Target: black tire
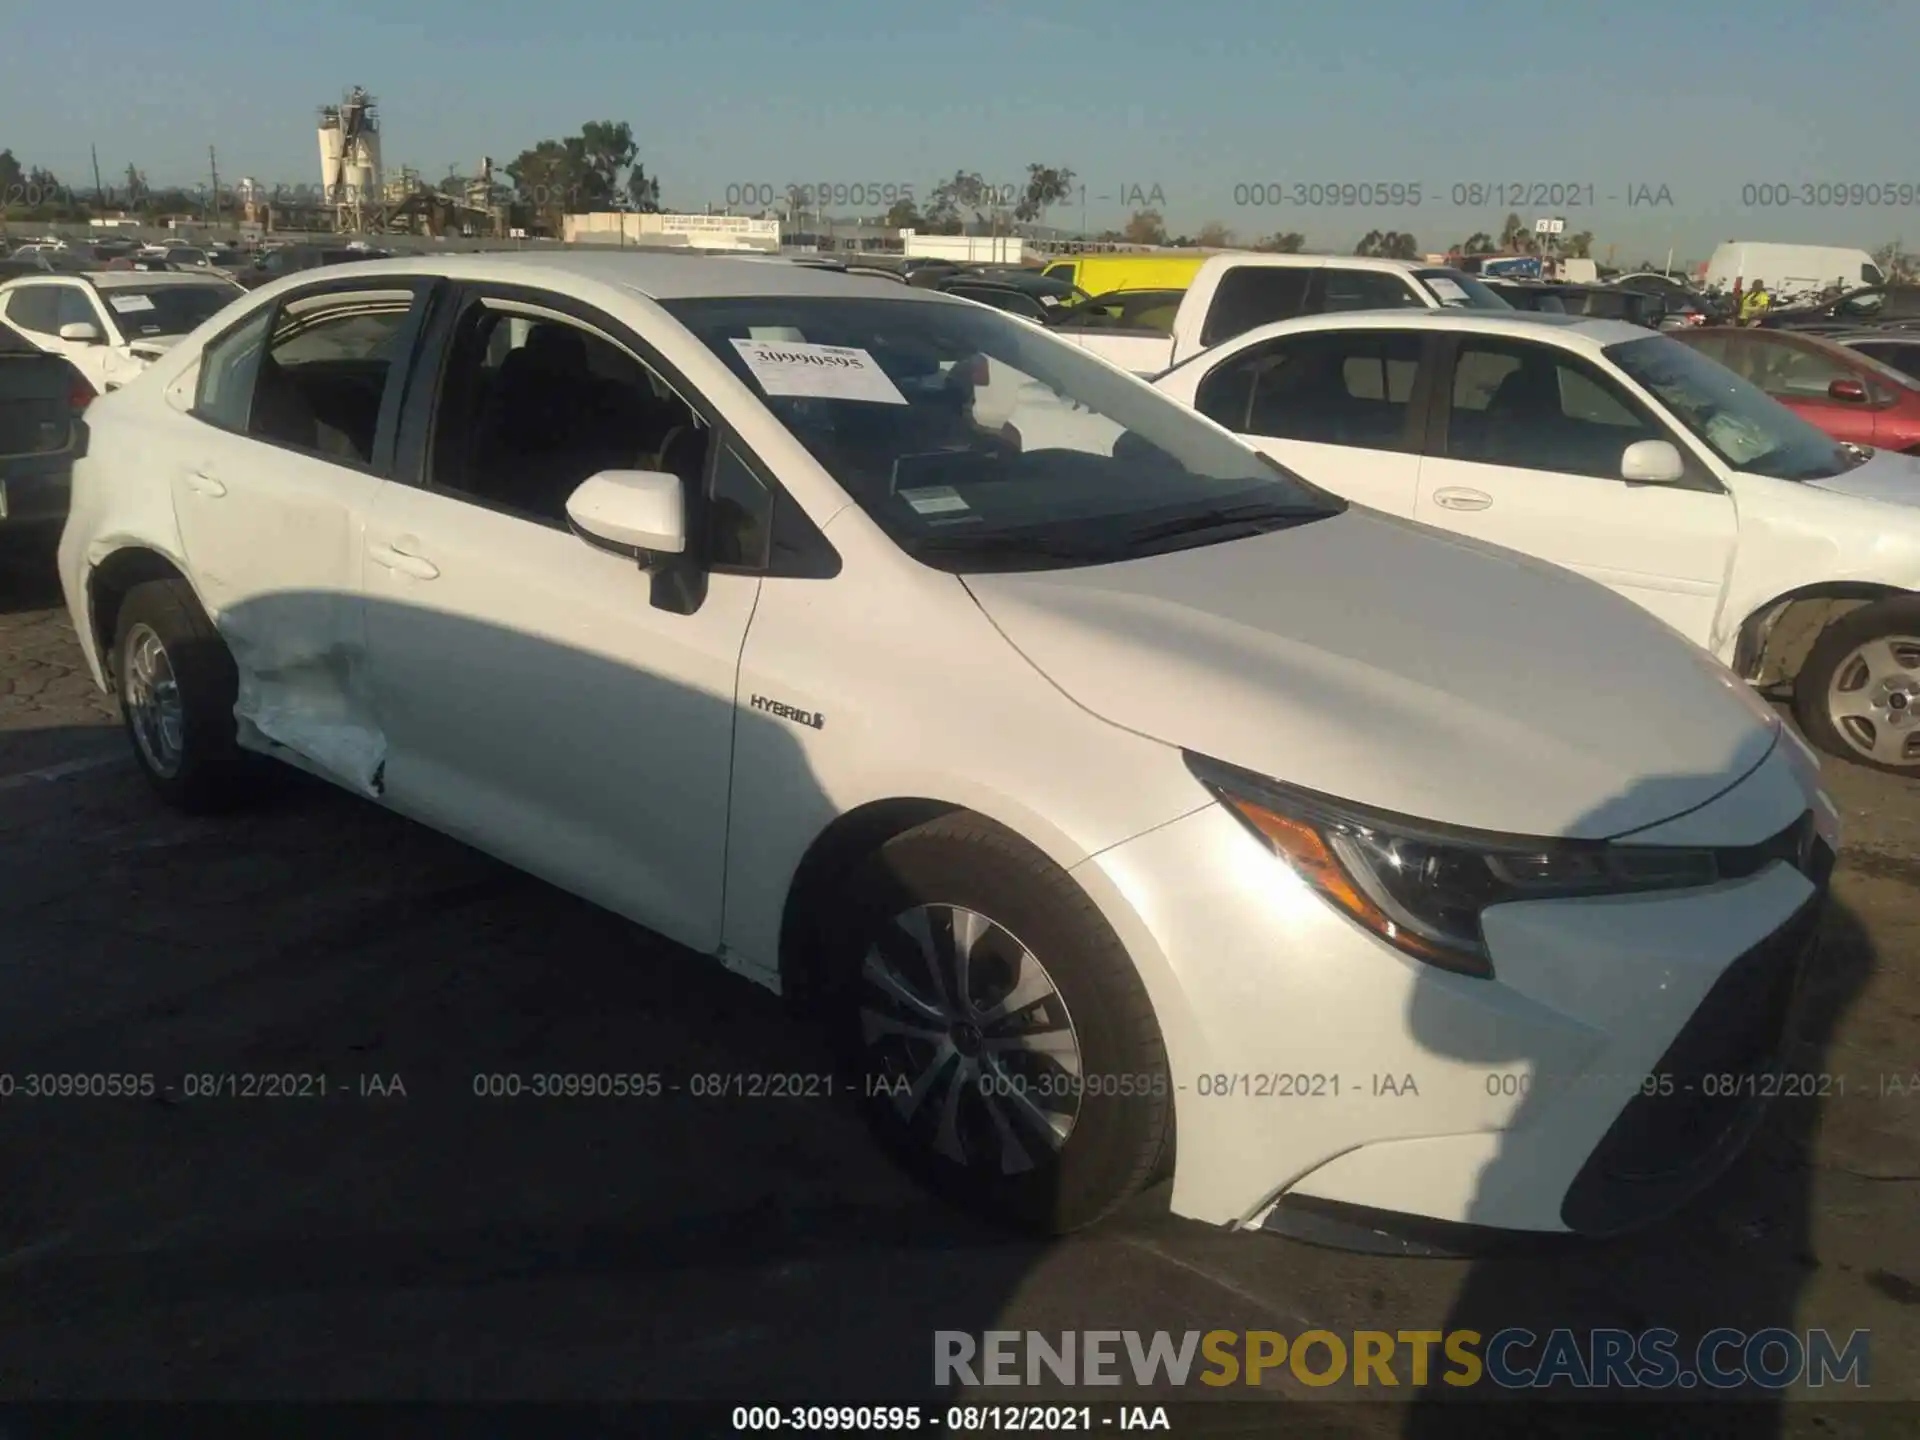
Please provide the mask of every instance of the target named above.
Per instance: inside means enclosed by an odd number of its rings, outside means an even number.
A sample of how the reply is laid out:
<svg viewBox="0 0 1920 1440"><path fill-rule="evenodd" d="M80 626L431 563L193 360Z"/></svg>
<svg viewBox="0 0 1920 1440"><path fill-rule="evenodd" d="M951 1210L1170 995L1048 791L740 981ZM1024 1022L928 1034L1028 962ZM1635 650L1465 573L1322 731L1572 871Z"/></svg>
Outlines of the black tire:
<svg viewBox="0 0 1920 1440"><path fill-rule="evenodd" d="M1803 732L1819 749L1843 759L1888 773L1920 778L1920 739L1910 739L1907 755L1896 762L1866 753L1856 741L1868 733L1866 726L1855 726L1852 739L1835 720L1828 705L1829 689L1839 679L1851 679L1854 656L1863 644L1882 639L1920 640L1920 596L1900 596L1863 606L1846 614L1823 630L1808 654L1793 684L1794 714ZM1910 714L1915 717L1898 728L1909 737L1920 736L1920 673L1905 685L1891 715ZM1885 726L1874 726L1871 733L1888 733Z"/></svg>
<svg viewBox="0 0 1920 1440"><path fill-rule="evenodd" d="M117 618L112 667L117 698L136 763L157 793L169 804L187 813L217 813L237 808L267 792L275 765L239 748L234 710L239 677L231 654L185 581L173 579L139 583L123 598ZM133 640L150 634L158 639L178 691L180 717L177 763L170 769L159 764L142 738L131 693Z"/></svg>
<svg viewBox="0 0 1920 1440"><path fill-rule="evenodd" d="M833 982L826 1004L836 1053L882 1146L935 1192L985 1217L1027 1232L1061 1234L1094 1224L1137 1193L1169 1158L1173 1123L1172 1085L1163 1042L1149 998L1128 954L1089 898L1065 872L1006 830L980 818L959 813L932 820L889 841L850 874L829 937ZM991 1026L983 1048L1003 1066L1033 1065L1022 1084L1076 1109L1063 1145L1048 1147L1039 1129L1019 1129L1031 1169L1005 1174L1005 1133L995 1128L981 1077L956 1060L911 1119L902 1118L895 1093L910 1076L927 1073L932 1048L888 1038L870 1047L862 1014L887 1010L880 991L861 978L862 963L878 942L895 955L918 956L893 918L924 905L970 909L999 927L974 953L976 1012L990 1010L1012 982L1006 957L1024 946L1065 1008L1066 1032L1077 1039L1081 1082L1068 1103L1053 1098L1067 1071L1043 1074L1050 1062L995 1050ZM948 1085L959 1091L955 1119L971 1163L957 1163L933 1145ZM999 1026L1028 1031L1062 1018L1050 999ZM1017 1130L1016 1103L1003 1100L998 1113Z"/></svg>

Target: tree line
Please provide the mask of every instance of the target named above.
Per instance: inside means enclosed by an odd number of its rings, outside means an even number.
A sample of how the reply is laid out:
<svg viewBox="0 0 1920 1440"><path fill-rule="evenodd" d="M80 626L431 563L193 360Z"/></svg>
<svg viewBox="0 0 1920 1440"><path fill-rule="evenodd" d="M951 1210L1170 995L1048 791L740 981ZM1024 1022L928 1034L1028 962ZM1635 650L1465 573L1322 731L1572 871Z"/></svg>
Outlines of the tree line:
<svg viewBox="0 0 1920 1440"><path fill-rule="evenodd" d="M659 179L648 174L629 122L588 121L574 134L538 141L500 168L511 184L451 174L426 187L464 205L481 183L489 184L488 205L511 210L516 220L559 235L565 213L608 210L658 214L663 208ZM933 186L924 200L897 199L880 219L881 224L932 234L1015 233L1045 223L1052 211L1078 193L1076 172L1067 164L1029 163L1023 184L1012 187L991 185L978 170L959 169ZM99 207L140 216L191 215L211 220L231 214L231 203L203 187L151 186L138 166L128 163L113 186L73 187L45 167L23 164L10 149L0 149L0 218L83 222ZM1242 238L1221 221L1208 221L1191 234L1171 234L1159 208L1140 208L1118 228L1104 229L1086 238L1105 243L1300 253L1307 237L1292 230ZM1476 231L1448 251L1464 255L1509 254L1591 258L1596 238L1590 229L1547 238L1510 211L1497 232ZM1354 254L1415 260L1425 253L1411 232L1374 229L1359 239ZM1912 262L1890 243L1873 254L1888 275L1911 274ZM811 200L795 186L780 207L790 227L800 224Z"/></svg>

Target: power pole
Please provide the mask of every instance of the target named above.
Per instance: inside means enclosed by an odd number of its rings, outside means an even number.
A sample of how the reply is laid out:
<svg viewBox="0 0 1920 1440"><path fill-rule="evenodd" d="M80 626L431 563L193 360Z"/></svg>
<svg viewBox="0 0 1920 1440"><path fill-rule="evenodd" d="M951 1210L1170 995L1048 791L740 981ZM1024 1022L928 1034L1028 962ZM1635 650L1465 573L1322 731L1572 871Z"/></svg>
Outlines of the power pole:
<svg viewBox="0 0 1920 1440"><path fill-rule="evenodd" d="M217 225L220 213L220 193L215 148L210 145L209 150L210 171L212 186L210 206L210 221Z"/></svg>
<svg viewBox="0 0 1920 1440"><path fill-rule="evenodd" d="M97 146L90 146L93 172L96 186L96 202L101 208L105 209L105 200L104 189L100 173L97 152Z"/></svg>

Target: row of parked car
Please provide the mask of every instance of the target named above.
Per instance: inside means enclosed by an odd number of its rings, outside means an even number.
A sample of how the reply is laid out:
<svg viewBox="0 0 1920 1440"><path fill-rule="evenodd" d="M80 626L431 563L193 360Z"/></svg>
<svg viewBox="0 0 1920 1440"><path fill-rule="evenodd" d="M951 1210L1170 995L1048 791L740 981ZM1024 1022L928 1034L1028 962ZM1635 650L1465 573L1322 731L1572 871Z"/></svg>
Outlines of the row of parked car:
<svg viewBox="0 0 1920 1440"><path fill-rule="evenodd" d="M192 810L245 804L284 762L531 870L782 993L824 1029L881 1142L954 1201L1048 1234L1093 1223L1161 1175L1183 1217L1373 1246L1444 1247L1472 1229L1601 1236L1652 1222L1720 1174L1753 1132L1806 969L1840 833L1813 754L1756 691L1780 682L1819 744L1904 775L1920 768L1920 460L1831 438L1692 342L1613 319L1522 312L1446 268L1302 257L1214 257L1180 293L1171 331L1042 325L928 286L777 261L578 251L389 259L293 275L242 299L87 412L58 568L88 666L119 699L134 757L160 797Z"/></svg>

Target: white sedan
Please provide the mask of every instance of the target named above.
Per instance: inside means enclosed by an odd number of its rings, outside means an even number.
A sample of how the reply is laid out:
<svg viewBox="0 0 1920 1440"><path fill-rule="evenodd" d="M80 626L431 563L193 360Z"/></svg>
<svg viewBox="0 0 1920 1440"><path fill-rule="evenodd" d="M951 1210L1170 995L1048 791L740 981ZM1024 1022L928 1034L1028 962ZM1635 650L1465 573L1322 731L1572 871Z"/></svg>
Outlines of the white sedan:
<svg viewBox="0 0 1920 1440"><path fill-rule="evenodd" d="M38 348L65 356L99 392L115 389L139 375L151 360L246 292L220 275L107 271L23 276L0 286L0 320Z"/></svg>
<svg viewBox="0 0 1920 1440"><path fill-rule="evenodd" d="M1093 1222L1168 1170L1176 1214L1371 1245L1395 1225L1606 1234L1646 1223L1704 1185L1745 1142L1812 937L1838 835L1810 753L1727 671L1637 608L1556 569L1379 516L1304 483L1140 381L990 307L813 269L627 253L377 260L279 280L178 345L141 382L95 403L59 559L68 604L96 679L119 696L135 757L161 797L193 809L246 801L278 759L476 845L779 990L830 1028L852 1094L887 1146L944 1193L1010 1222L1052 1233ZM1018 402L975 413L986 372Z"/></svg>
<svg viewBox="0 0 1920 1440"><path fill-rule="evenodd" d="M1788 685L1805 733L1826 751L1893 773L1920 777L1920 458L1839 443L1696 349L1622 322L1534 314L1418 311L1331 315L1285 322L1244 334L1156 378L1155 385L1321 486L1376 509L1562 565L1616 590L1760 686ZM1537 657L1515 653L1511 663L1524 671Z"/></svg>

